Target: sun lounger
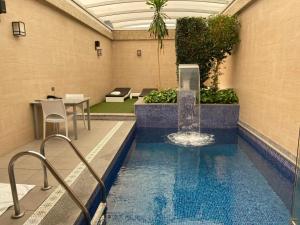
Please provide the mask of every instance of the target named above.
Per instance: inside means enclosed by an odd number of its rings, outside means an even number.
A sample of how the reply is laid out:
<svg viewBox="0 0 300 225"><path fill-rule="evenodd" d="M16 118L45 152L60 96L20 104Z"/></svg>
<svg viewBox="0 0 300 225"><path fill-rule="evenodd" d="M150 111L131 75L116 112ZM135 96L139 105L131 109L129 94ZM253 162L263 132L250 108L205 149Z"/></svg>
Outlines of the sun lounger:
<svg viewBox="0 0 300 225"><path fill-rule="evenodd" d="M106 102L124 102L126 98L128 98L129 97L131 92L131 88L115 88L113 91L106 95Z"/></svg>
<svg viewBox="0 0 300 225"><path fill-rule="evenodd" d="M143 89L142 90L142 91L139 96L139 98L142 98L149 94L151 91L156 91L159 89L155 88L145 88Z"/></svg>

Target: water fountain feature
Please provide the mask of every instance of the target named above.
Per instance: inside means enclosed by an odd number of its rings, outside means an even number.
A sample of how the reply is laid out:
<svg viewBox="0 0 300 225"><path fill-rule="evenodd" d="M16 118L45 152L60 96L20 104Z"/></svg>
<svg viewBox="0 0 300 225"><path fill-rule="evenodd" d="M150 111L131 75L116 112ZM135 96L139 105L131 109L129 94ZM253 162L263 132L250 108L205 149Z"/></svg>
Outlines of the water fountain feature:
<svg viewBox="0 0 300 225"><path fill-rule="evenodd" d="M209 144L214 142L214 138L213 135L208 134L200 132L200 127L201 105L199 104L200 100L200 76L199 69L198 65L190 64L180 64L179 67L179 87L177 100L178 104L178 133L173 133L168 135L168 139L173 143L184 146L201 146Z"/></svg>

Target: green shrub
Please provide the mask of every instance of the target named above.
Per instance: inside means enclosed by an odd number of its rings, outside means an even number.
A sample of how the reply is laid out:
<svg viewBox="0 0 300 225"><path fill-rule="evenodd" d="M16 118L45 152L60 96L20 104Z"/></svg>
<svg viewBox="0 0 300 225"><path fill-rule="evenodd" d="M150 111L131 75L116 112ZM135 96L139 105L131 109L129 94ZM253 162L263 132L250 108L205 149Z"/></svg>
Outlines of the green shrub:
<svg viewBox="0 0 300 225"><path fill-rule="evenodd" d="M217 16L212 16L208 18L208 26L209 40L212 44L211 43L212 48L210 50L212 57L210 61L212 66L210 72L211 83L210 87L216 91L220 88L218 88L219 80L219 76L223 74L220 70L220 66L225 58L232 53L233 48L239 43L239 34L240 24L236 16L220 15L215 15Z"/></svg>
<svg viewBox="0 0 300 225"><path fill-rule="evenodd" d="M176 90L172 89L166 89L168 90L155 91L151 91L150 94L144 97L144 102L147 103L176 103L177 101L177 94Z"/></svg>
<svg viewBox="0 0 300 225"><path fill-rule="evenodd" d="M208 26L209 40L212 44L210 52L211 52L213 58L217 60L221 61L231 54L233 49L240 41L239 36L240 24L238 20L237 16L220 15L216 15L208 18Z"/></svg>
<svg viewBox="0 0 300 225"><path fill-rule="evenodd" d="M235 104L239 102L239 100L236 94L233 89L226 89L215 91L211 89L206 89L202 88L200 94L200 100L202 104ZM177 101L177 91L174 89L166 89L168 90L157 91L153 91L148 95L144 97L144 102L147 103L176 103Z"/></svg>
<svg viewBox="0 0 300 225"><path fill-rule="evenodd" d="M193 18L191 17L186 17L177 19L176 26L175 42L176 52L176 64L198 64L200 71L200 82L203 87L203 83L209 78L209 72L211 67L210 63L211 55L210 48L210 44L208 41L208 32L207 19L202 17Z"/></svg>
<svg viewBox="0 0 300 225"><path fill-rule="evenodd" d="M207 104L211 103L215 103L214 100L215 102L215 97L216 93L211 89L201 89L200 95L200 99L201 103L205 103Z"/></svg>
<svg viewBox="0 0 300 225"><path fill-rule="evenodd" d="M186 17L177 19L175 40L176 54L176 64L198 64L200 71L200 79L201 87L205 87L204 83L211 75L212 81L212 87L216 92L218 89L218 76L220 75L219 66L226 57L230 55L235 45L239 43L239 32L240 24L236 16L220 15L212 16L207 18L199 17Z"/></svg>
<svg viewBox="0 0 300 225"><path fill-rule="evenodd" d="M239 100L236 94L233 89L226 89L215 91L211 89L201 89L200 97L201 103L212 104L216 103L223 104L234 104L239 102Z"/></svg>

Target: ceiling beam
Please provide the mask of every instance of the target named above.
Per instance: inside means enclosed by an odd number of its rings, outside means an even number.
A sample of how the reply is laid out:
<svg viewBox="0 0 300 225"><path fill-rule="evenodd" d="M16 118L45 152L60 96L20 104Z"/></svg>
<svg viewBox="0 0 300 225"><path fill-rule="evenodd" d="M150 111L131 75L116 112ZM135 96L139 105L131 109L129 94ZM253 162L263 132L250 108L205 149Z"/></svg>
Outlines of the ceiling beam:
<svg viewBox="0 0 300 225"><path fill-rule="evenodd" d="M117 29L130 28L138 26L143 26L148 27L150 26L150 22L141 22L139 23L127 24L115 26L114 29ZM166 24L168 25L166 26L170 25L175 26L176 24L175 22L171 22Z"/></svg>
<svg viewBox="0 0 300 225"><path fill-rule="evenodd" d="M106 1L102 2L87 4L82 4L87 8L92 8L104 6L108 6L118 4L132 3L139 2L145 2L145 0L109 0L111 1ZM189 2L206 3L211 3L227 5L228 4L232 1L230 0L185 0L187 1L181 0L169 0L169 2L173 2L172 1L176 2L180 1L185 2Z"/></svg>
<svg viewBox="0 0 300 225"><path fill-rule="evenodd" d="M152 21L153 20L153 16L149 16L147 17L137 17L129 18L125 18L117 19L119 18L113 19L107 19L107 20L112 22L114 24L122 23L124 22L139 21L144 20L148 20ZM169 16L169 18L165 21L175 20L179 18L182 18L182 16Z"/></svg>
<svg viewBox="0 0 300 225"><path fill-rule="evenodd" d="M103 17L107 17L112 16L129 14L138 13L154 12L153 11L152 9L134 9L132 10L116 11L104 13L94 13L95 16L99 18ZM164 12L177 12L181 13L183 12L190 13L194 13L211 14L215 14L219 13L219 11L211 10L198 9L182 8L167 8L162 11Z"/></svg>
<svg viewBox="0 0 300 225"><path fill-rule="evenodd" d="M115 24L124 22L139 21L144 20L148 20L152 21L153 17L151 16L147 17L133 18L128 18L120 19L112 20L114 19L110 20L113 24ZM168 20L167 18L167 21L171 20L175 20L180 17L178 16L174 17L170 17Z"/></svg>

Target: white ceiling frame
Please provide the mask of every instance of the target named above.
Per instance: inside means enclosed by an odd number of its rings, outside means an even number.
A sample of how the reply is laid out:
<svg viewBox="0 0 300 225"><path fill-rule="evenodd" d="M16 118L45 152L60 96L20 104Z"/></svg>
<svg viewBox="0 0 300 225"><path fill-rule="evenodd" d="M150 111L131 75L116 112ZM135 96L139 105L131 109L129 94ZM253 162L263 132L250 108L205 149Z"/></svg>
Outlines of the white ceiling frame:
<svg viewBox="0 0 300 225"><path fill-rule="evenodd" d="M91 8L103 6L113 5L118 4L130 3L139 2L147 2L144 0L110 0L112 1L107 1L95 3L91 4L84 4L84 7L89 8L87 9ZM175 1L186 2L208 3L221 4L225 5L229 4L230 0L185 0L169 0L169 2Z"/></svg>
<svg viewBox="0 0 300 225"><path fill-rule="evenodd" d="M150 13L154 11L147 5L141 3L146 3L146 0L71 0L81 5L81 7L101 22L105 21L106 24L110 23L111 29L117 29L121 28L128 29L138 27L149 27L152 19ZM168 25L175 26L176 24L176 19L187 16L201 16L206 17L210 15L214 15L221 12L234 0L169 0L169 5L165 8L163 10L169 18Z"/></svg>
<svg viewBox="0 0 300 225"><path fill-rule="evenodd" d="M104 19L105 21L108 20L115 24L121 23L124 22L130 22L144 20L151 20L153 19L153 15L148 15L150 16L135 17L117 18L119 17L114 18L114 16L110 17L105 17ZM176 19L184 17L185 16L173 15L169 15L167 20L176 20ZM201 16L206 17L210 15L211 14L201 14Z"/></svg>
<svg viewBox="0 0 300 225"><path fill-rule="evenodd" d="M133 10L115 11L107 13L94 13L95 16L99 18L104 17L119 15L128 14L136 14L149 12L153 12L153 10L151 9L131 9ZM207 14L211 14L211 15L219 13L219 11L210 10L200 9L182 8L167 8L162 11L166 13L169 12L183 12L198 13Z"/></svg>

